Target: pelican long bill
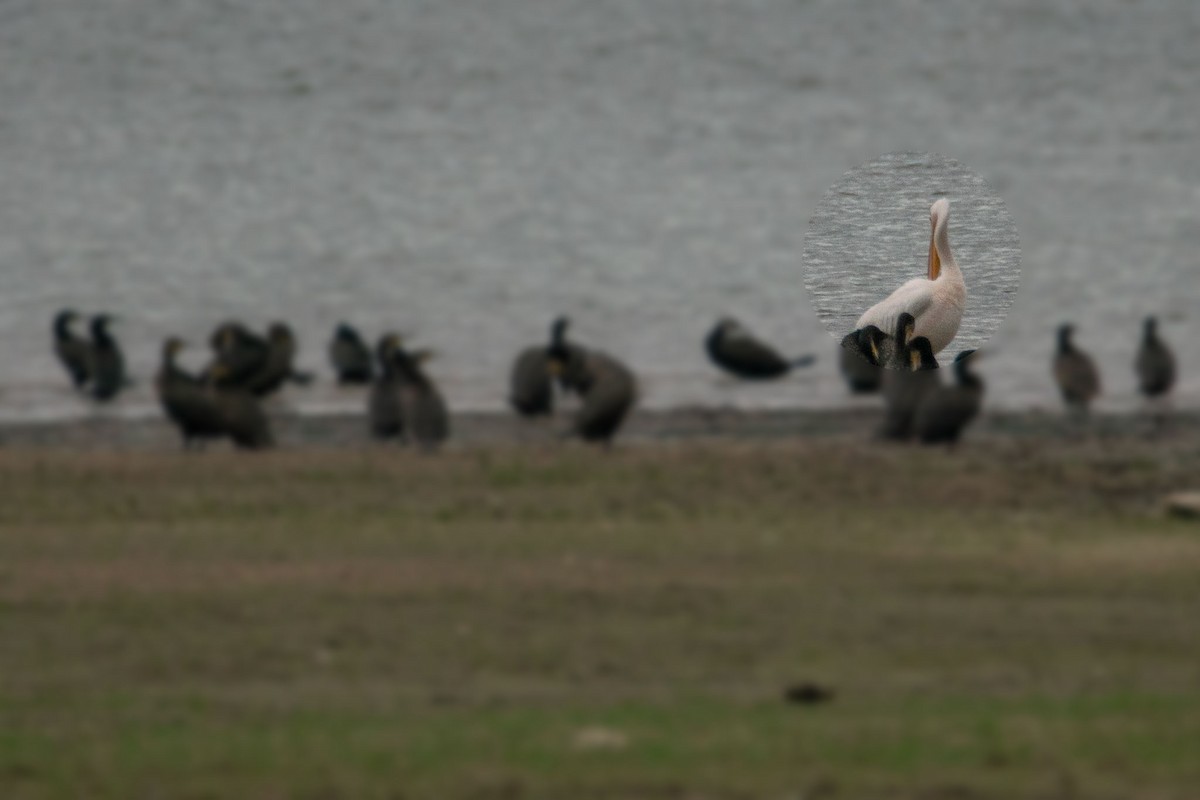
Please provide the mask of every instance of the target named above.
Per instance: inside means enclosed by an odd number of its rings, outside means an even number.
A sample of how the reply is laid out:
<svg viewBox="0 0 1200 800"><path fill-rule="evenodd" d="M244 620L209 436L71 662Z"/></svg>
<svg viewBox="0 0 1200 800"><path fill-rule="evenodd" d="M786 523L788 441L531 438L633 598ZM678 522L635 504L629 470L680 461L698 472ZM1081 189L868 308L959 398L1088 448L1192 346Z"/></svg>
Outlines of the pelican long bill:
<svg viewBox="0 0 1200 800"><path fill-rule="evenodd" d="M929 280L936 280L940 274L941 268L941 264L935 242L935 238L936 230L935 221L931 219L931 234L929 248L927 276Z"/></svg>

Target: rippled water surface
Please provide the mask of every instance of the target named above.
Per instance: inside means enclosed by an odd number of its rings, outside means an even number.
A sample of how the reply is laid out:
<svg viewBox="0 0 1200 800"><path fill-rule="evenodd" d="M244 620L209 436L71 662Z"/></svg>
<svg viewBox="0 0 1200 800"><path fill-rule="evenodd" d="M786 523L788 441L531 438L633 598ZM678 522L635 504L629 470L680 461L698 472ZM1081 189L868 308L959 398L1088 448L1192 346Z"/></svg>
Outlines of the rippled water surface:
<svg viewBox="0 0 1200 800"><path fill-rule="evenodd" d="M886 152L941 153L976 171L1004 201L1021 237L1023 279L984 369L996 407L1057 406L1047 367L1055 326L1069 317L1105 372L1106 407L1127 408L1136 403L1130 363L1141 316L1156 311L1183 360L1179 405L1200 405L1200 357L1187 345L1200 332L1200 7L1190 1L972 4L687 0L546 0L378 3L373 0L216 3L28 2L0 6L0 341L0 415L7 418L62 416L88 410L69 390L49 348L49 318L61 306L114 311L138 384L111 413L136 415L153 410L151 380L162 336L177 332L199 343L220 320L238 316L260 327L278 316L290 320L302 338L302 365L328 377L323 346L334 324L345 318L371 334L398 327L440 353L432 368L455 408L499 408L510 358L520 346L540 340L552 315L570 313L579 339L623 357L639 371L647 405L833 406L844 402L831 338L814 310L801 270L806 228L827 189L849 169ZM713 319L736 314L788 352L823 355L817 367L775 385L730 386L707 365L699 343ZM289 389L283 402L308 410L358 407L362 399L325 381L307 390Z"/></svg>

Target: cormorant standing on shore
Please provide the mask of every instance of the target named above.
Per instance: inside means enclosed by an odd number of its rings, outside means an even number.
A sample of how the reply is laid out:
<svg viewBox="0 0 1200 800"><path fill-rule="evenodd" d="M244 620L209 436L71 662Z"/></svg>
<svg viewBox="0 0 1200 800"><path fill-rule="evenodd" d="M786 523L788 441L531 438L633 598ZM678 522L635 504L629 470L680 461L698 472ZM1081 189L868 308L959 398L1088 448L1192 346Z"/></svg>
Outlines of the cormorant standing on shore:
<svg viewBox="0 0 1200 800"><path fill-rule="evenodd" d="M370 431L373 437L382 440L402 437L404 429L403 418L399 395L399 378L392 357L393 352L400 347L399 337L392 332L381 336L376 347L376 354L378 368L371 386L367 402Z"/></svg>
<svg viewBox="0 0 1200 800"><path fill-rule="evenodd" d="M329 359L337 376L338 384L370 384L374 375L371 351L358 332L352 326L343 322L337 326L329 345Z"/></svg>
<svg viewBox="0 0 1200 800"><path fill-rule="evenodd" d="M547 366L548 347L544 345L536 345L523 349L514 361L510 375L510 386L509 401L513 408L522 416L538 416L552 414L554 405L553 381L548 371ZM554 320L551 326L551 340L561 339L564 334L569 321L561 316Z"/></svg>
<svg viewBox="0 0 1200 800"><path fill-rule="evenodd" d="M398 393L403 425L408 437L422 449L428 451L436 449L449 436L449 413L441 394L436 385L423 370L422 364L432 356L427 350L410 352L401 346L394 349L391 354L392 363L395 369L399 387Z"/></svg>
<svg viewBox="0 0 1200 800"><path fill-rule="evenodd" d="M1093 360L1089 355L1075 346L1072 340L1073 326L1069 324L1059 326L1057 350L1052 363L1052 370L1063 399L1069 410L1080 416L1086 416L1091 402L1100 392L1100 376Z"/></svg>
<svg viewBox="0 0 1200 800"><path fill-rule="evenodd" d="M161 364L155 381L156 389L161 406L168 417L180 431L185 449L202 445L204 439L223 437L225 433L220 414L203 382L177 365L175 358L184 345L183 341L176 337L170 337L163 343Z"/></svg>
<svg viewBox="0 0 1200 800"><path fill-rule="evenodd" d="M92 398L100 402L106 402L115 397L126 384L126 379L124 358L118 342L109 330L108 325L115 319L110 315L102 313L93 318L90 325L91 333L90 359L89 363L90 385L89 390Z"/></svg>
<svg viewBox="0 0 1200 800"><path fill-rule="evenodd" d="M1145 319L1143 325L1143 337L1135 361L1135 369L1138 379L1140 391L1148 398L1155 398L1167 394L1173 386L1176 378L1176 362L1172 351L1157 334L1157 319L1151 315Z"/></svg>
<svg viewBox="0 0 1200 800"><path fill-rule="evenodd" d="M573 421L572 432L588 441L598 441L608 446L636 401L636 380L630 369L616 359L602 352L584 348L566 341L565 326L556 331L548 351L548 366L565 387L577 392L582 398L582 404Z"/></svg>
<svg viewBox="0 0 1200 800"><path fill-rule="evenodd" d="M952 365L956 381L954 385L938 387L925 396L918 406L914 425L917 436L922 443L956 443L962 431L979 413L984 395L984 385L982 380L969 369L977 351L972 349L959 352Z"/></svg>
<svg viewBox="0 0 1200 800"><path fill-rule="evenodd" d="M914 417L917 408L927 393L941 385L931 344L926 337L912 337L916 321L911 314L901 313L897 322L897 327L886 363L891 365L885 369L882 379L882 391L885 403L884 423L879 434L885 439L906 440L911 437Z"/></svg>
<svg viewBox="0 0 1200 800"><path fill-rule="evenodd" d="M80 316L77 312L71 309L62 309L55 315L52 327L55 353L62 364L76 389L82 389L90 378L90 347L88 341L74 333L71 326L72 322Z"/></svg>

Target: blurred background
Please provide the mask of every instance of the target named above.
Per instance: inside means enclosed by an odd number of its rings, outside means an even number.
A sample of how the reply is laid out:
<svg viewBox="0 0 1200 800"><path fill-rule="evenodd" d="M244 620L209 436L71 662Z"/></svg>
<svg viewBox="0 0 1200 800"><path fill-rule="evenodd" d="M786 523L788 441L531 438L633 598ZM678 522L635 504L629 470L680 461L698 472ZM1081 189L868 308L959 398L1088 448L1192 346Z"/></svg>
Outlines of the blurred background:
<svg viewBox="0 0 1200 800"><path fill-rule="evenodd" d="M138 386L116 406L120 415L156 415L150 379L162 337L177 333L199 344L216 323L235 316L261 328L276 317L290 321L301 341L299 366L326 371L324 345L341 319L374 335L396 326L441 354L435 369L453 408L501 409L510 358L524 344L541 341L554 314L571 314L579 337L622 357L640 374L647 408L718 402L748 407L825 407L845 403L833 346L806 293L801 263L806 227L823 194L846 170L888 151L944 153L977 171L1006 202L1021 237L1022 285L986 367L991 408L1058 407L1048 366L1056 325L1069 318L1107 376L1100 409L1131 409L1138 401L1130 365L1144 314L1160 314L1164 338L1184 344L1199 336L1200 166L1197 154L1200 11L1190 0L973 4L688 0L542 0L454 2L59 2L9 1L0 6L0 257L5 279L0 308L0 415L18 419L90 414L88 403L67 389L50 350L50 317L61 306L113 312ZM819 365L779 384L721 388L699 345L715 317L734 313L787 352L818 352ZM311 413L362 406L324 381L287 401ZM1200 400L1200 362L1183 346L1176 404L1187 408Z"/></svg>

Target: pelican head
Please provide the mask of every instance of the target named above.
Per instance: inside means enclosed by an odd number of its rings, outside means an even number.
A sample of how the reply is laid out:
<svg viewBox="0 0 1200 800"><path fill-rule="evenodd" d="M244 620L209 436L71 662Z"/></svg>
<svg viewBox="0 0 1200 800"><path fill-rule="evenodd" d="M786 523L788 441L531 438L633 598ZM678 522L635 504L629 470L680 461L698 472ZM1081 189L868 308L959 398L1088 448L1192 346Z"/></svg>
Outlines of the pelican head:
<svg viewBox="0 0 1200 800"><path fill-rule="evenodd" d="M936 243L939 230L947 224L949 213L949 202L945 197L934 202L930 209L931 234L929 247L928 266L928 272L927 276L929 280L936 280L941 272L941 262Z"/></svg>
<svg viewBox="0 0 1200 800"><path fill-rule="evenodd" d="M1156 335L1157 321L1156 317L1152 316L1147 316L1144 321L1144 334L1147 339L1153 338Z"/></svg>
<svg viewBox="0 0 1200 800"><path fill-rule="evenodd" d="M1063 351L1071 349L1071 338L1074 331L1074 326L1069 323L1062 323L1057 330L1057 336L1059 349Z"/></svg>

